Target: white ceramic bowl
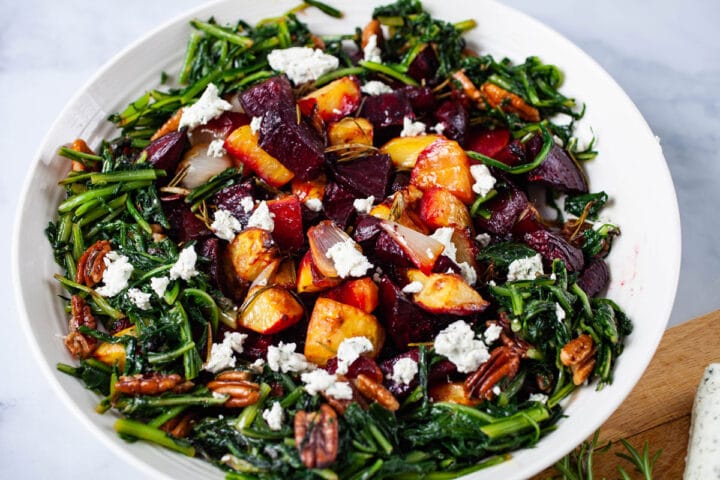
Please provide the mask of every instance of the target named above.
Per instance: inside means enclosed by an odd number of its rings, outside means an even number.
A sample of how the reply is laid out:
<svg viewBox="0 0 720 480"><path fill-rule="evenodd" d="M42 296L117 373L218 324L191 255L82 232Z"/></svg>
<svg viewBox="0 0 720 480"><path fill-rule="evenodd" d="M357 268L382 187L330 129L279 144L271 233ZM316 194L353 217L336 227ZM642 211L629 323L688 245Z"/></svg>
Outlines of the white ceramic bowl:
<svg viewBox="0 0 720 480"><path fill-rule="evenodd" d="M465 2L442 0L425 0L424 5L436 16L453 21L474 17L479 26L467 36L478 50L520 61L530 55L537 55L545 62L558 65L566 75L562 92L588 104L582 127L591 126L599 139L600 156L586 165L593 190L605 190L614 198L606 213L623 228L609 258L612 280L607 294L624 308L636 326L616 367L615 383L599 392L587 387L569 399L566 405L567 418L560 421L557 430L545 437L536 447L514 453L510 461L467 477L474 479L524 479L540 471L574 448L604 422L627 396L647 366L666 327L676 290L681 254L679 214L673 185L659 143L631 101L607 73L568 40L527 16L491 0ZM73 363L59 336L66 334L67 320L57 296L62 291L51 276L58 271L43 232L62 197L56 182L66 174L68 162L55 155L58 146L81 136L93 145L114 133L106 118L158 82L160 71L178 71L190 29L187 20L212 16L222 22L242 18L251 22L278 14L297 4L296 0L276 0L260 2L221 0L183 15L148 35L110 61L75 97L59 116L39 149L25 185L15 227L13 259L14 277L19 307L30 343L48 378L68 406L107 446L158 479L224 478L220 471L198 459L189 459L143 442L128 444L113 432L114 414L100 415L93 412L98 399L75 379L54 370L57 362ZM302 16L315 32L340 33L367 22L374 2L334 2L347 14L341 22L314 12Z"/></svg>

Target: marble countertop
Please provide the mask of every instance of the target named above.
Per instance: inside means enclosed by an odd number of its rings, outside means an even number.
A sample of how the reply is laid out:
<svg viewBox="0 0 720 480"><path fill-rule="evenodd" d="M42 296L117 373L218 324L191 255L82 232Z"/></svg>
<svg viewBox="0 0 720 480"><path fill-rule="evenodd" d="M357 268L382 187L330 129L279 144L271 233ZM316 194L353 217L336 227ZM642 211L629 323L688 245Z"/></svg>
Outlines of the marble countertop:
<svg viewBox="0 0 720 480"><path fill-rule="evenodd" d="M679 323L720 307L720 230L717 226L720 198L720 38L715 34L720 4L703 0L640 2L617 0L580 4L572 0L504 0L556 29L596 59L622 86L642 112L655 134L659 136L676 186L683 229L682 271L671 324ZM6 19L0 35L0 144L4 150L5 174L0 176L0 218L7 227L13 223L18 197L34 151L65 103L98 68L122 48L166 20L201 2L190 0L135 0L92 2L85 0L26 0L22 2L0 1L0 18ZM0 478L64 479L88 477L110 479L145 478L135 467L118 458L80 424L47 385L21 331L13 296L9 253L11 237L9 226L0 242L0 304L8 308L0 341L0 443ZM663 235L663 225L657 225L657 235Z"/></svg>

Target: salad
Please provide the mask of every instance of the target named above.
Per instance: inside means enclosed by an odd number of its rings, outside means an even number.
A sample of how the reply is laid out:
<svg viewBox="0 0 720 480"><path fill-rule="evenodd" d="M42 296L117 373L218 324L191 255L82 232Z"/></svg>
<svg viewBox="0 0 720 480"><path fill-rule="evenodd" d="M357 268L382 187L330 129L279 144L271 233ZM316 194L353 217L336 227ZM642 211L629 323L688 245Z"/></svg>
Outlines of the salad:
<svg viewBox="0 0 720 480"><path fill-rule="evenodd" d="M533 445L554 428L563 414L561 401L584 384L608 385L632 323L613 301L599 297L610 277L605 261L619 228L600 216L609 195L591 191L581 163L595 158L594 139L581 148L573 127L585 110L560 92L560 69L531 56L522 65L473 52L462 38L475 22L449 23L432 17L417 0L403 0L375 9L367 25L345 35L325 36L312 33L297 15L310 6L336 17L342 12L313 0L285 14L253 24L194 20L183 65L175 79L163 74L162 82L174 85L147 92L111 118L119 135L91 148L81 138L58 150L69 162L70 173L58 183L67 192L46 232L63 273L55 276L67 291L68 332L63 341L76 362L57 366L99 394L98 413L119 412L115 428L124 439L148 441L216 464L231 479L274 478L454 478L507 460L513 450Z"/></svg>

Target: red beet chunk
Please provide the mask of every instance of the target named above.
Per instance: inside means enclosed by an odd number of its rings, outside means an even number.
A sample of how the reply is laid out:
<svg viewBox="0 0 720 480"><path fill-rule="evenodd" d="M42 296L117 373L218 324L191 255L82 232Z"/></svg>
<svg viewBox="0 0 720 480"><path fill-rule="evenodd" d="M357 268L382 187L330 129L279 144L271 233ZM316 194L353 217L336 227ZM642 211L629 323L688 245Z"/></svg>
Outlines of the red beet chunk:
<svg viewBox="0 0 720 480"><path fill-rule="evenodd" d="M461 270L457 264L448 257L442 254L437 260L433 268L433 273L452 273L461 274Z"/></svg>
<svg viewBox="0 0 720 480"><path fill-rule="evenodd" d="M303 246L305 237L303 227L302 210L300 201L293 195L267 202L268 209L274 216L274 223L275 227L272 236L282 251L298 252Z"/></svg>
<svg viewBox="0 0 720 480"><path fill-rule="evenodd" d="M510 131L506 129L497 128L492 130L480 129L471 129L467 136L466 143L466 149L494 158L507 146L510 141Z"/></svg>
<svg viewBox="0 0 720 480"><path fill-rule="evenodd" d="M414 263L402 247L387 232L383 231L378 235L371 253L372 257L378 260L381 264L390 265L397 267L413 267Z"/></svg>
<svg viewBox="0 0 720 480"><path fill-rule="evenodd" d="M410 173L406 171L399 171L394 174L392 180L389 194L392 194L407 187L410 183Z"/></svg>
<svg viewBox="0 0 720 480"><path fill-rule="evenodd" d="M211 120L207 124L197 127L193 132L193 136L200 134L206 134L210 138L225 138L233 131L241 126L249 124L250 120L248 116L243 113L228 111Z"/></svg>
<svg viewBox="0 0 720 480"><path fill-rule="evenodd" d="M503 192L484 204L484 208L491 212L490 217L486 219L479 215L475 219L475 224L479 231L487 231L497 235L503 235L511 231L518 219L520 214L525 210L528 205L528 201L526 195L520 190L514 188Z"/></svg>
<svg viewBox="0 0 720 480"><path fill-rule="evenodd" d="M380 226L381 219L367 214L363 214L358 217L353 233L353 237L355 241L362 244L369 241L375 240L378 235L384 231Z"/></svg>
<svg viewBox="0 0 720 480"><path fill-rule="evenodd" d="M327 217L343 229L347 227L351 220L355 212L353 204L355 197L352 193L334 182L329 182L325 188L323 199L323 209Z"/></svg>
<svg viewBox="0 0 720 480"><path fill-rule="evenodd" d="M216 237L209 237L199 241L197 245L197 253L198 255L207 259L207 262L203 262L199 264L201 270L208 274L211 282L215 287L219 287L222 280L220 277L220 239Z"/></svg>
<svg viewBox="0 0 720 480"><path fill-rule="evenodd" d="M521 213L518 220L512 228L512 233L517 236L521 236L538 230L542 230L546 229L545 225L543 224L537 211L530 203L527 208Z"/></svg>
<svg viewBox="0 0 720 480"><path fill-rule="evenodd" d="M401 359L405 358L409 358L417 362L419 359L419 350L414 348L382 362L381 361L380 368L382 372L387 379L385 383L388 389L397 397L401 399L408 395L419 383L418 375L408 384L398 383L388 378L393 374L395 364Z"/></svg>
<svg viewBox="0 0 720 480"><path fill-rule="evenodd" d="M295 115L289 118L280 110L270 110L264 115L260 130L259 143L260 147L278 160L301 180L311 180L321 174L324 161L324 145L318 133L304 122L298 123Z"/></svg>
<svg viewBox="0 0 720 480"><path fill-rule="evenodd" d="M408 343L432 340L437 322L435 317L423 310L406 297L399 287L392 282L388 277L383 277L380 284L380 302L381 316L379 317L384 324L387 333L397 348L402 351L407 350Z"/></svg>
<svg viewBox="0 0 720 480"><path fill-rule="evenodd" d="M189 142L186 133L186 129L181 130L169 133L157 139L149 144L145 149L147 156L147 162L155 168L165 170L167 173L166 180L171 179L174 175L178 165L185 151L189 147Z"/></svg>
<svg viewBox="0 0 720 480"><path fill-rule="evenodd" d="M599 294L607 285L609 281L609 270L606 263L601 259L595 259L588 264L582 272L577 282L580 287L585 291L588 296L593 297Z"/></svg>
<svg viewBox="0 0 720 480"><path fill-rule="evenodd" d="M182 200L176 200L163 203L163 209L171 227L169 232L171 237L178 242L185 242L211 236L212 233L201 220L197 218L186 203Z"/></svg>
<svg viewBox="0 0 720 480"><path fill-rule="evenodd" d="M332 172L336 182L359 197L364 198L372 195L376 199L380 200L385 198L393 167L389 155L383 154L374 154L348 162L339 162L332 166Z"/></svg>
<svg viewBox="0 0 720 480"><path fill-rule="evenodd" d="M563 238L559 235L546 230L538 230L531 233L525 234L523 238L526 244L541 254L546 261L550 263L555 259L563 260L569 272L578 272L582 270L584 265L583 251L575 247L570 244Z"/></svg>
<svg viewBox="0 0 720 480"><path fill-rule="evenodd" d="M541 165L529 172L527 177L529 181L539 183L567 193L588 193L588 188L587 181L584 174L581 169L577 164L567 153L564 149L554 144Z"/></svg>
<svg viewBox="0 0 720 480"><path fill-rule="evenodd" d="M445 127L443 134L448 138L456 141L462 145L464 145L469 122L469 118L468 113L461 102L457 100L447 100L440 105L433 115L436 121L442 123Z"/></svg>
<svg viewBox="0 0 720 480"><path fill-rule="evenodd" d="M240 94L239 99L245 112L249 115L255 117L263 116L270 111L280 111L285 115L289 115L291 119L296 117L295 108L296 104L291 84L285 76L276 76L252 87Z"/></svg>
<svg viewBox="0 0 720 480"><path fill-rule="evenodd" d="M426 86L416 86L408 85L399 89L409 100L413 110L417 114L422 114L430 112L435 109L436 101L435 96L430 88Z"/></svg>
<svg viewBox="0 0 720 480"><path fill-rule="evenodd" d="M369 120L375 128L380 128L394 126L402 126L404 117L415 118L411 103L405 94L401 91L396 91L379 95L366 97L362 108L361 115Z"/></svg>
<svg viewBox="0 0 720 480"><path fill-rule="evenodd" d="M242 205L242 200L247 197L256 198L256 191L255 184L251 181L247 181L240 184L236 184L225 188L218 192L213 198L213 203L220 209L229 211L233 216L239 220L242 225L247 225L247 221L252 213L252 211L246 211Z"/></svg>
<svg viewBox="0 0 720 480"><path fill-rule="evenodd" d="M360 374L364 374L379 383L383 383L383 373L378 365L372 359L362 356L361 356L348 366L348 372L344 375L349 379L356 379ZM337 371L338 361L337 357L333 357L328 362L325 368L329 373L333 374Z"/></svg>
<svg viewBox="0 0 720 480"><path fill-rule="evenodd" d="M276 343L274 335L263 335L250 330L244 330L243 328L242 333L247 334L247 337L243 343L243 351L242 355L243 357L253 361L261 358L266 359L268 348ZM223 338L224 334L219 337L219 338Z"/></svg>
<svg viewBox="0 0 720 480"><path fill-rule="evenodd" d="M408 75L420 82L424 80L428 81L435 78L439 65L439 61L434 49L430 45L426 45L415 57L408 67Z"/></svg>
<svg viewBox="0 0 720 480"><path fill-rule="evenodd" d="M514 140L509 143L493 156L493 158L509 166L514 166L526 163L528 162L524 146L519 140Z"/></svg>

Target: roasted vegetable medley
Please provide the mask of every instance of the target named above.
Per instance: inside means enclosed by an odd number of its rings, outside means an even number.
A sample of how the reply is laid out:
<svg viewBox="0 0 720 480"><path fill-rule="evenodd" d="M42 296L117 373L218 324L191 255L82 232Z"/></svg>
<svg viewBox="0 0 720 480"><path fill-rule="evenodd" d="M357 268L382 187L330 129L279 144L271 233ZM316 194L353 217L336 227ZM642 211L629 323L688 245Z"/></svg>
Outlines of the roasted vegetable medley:
<svg viewBox="0 0 720 480"><path fill-rule="evenodd" d="M604 260L619 229L600 215L609 195L591 192L581 163L595 158L594 141L572 136L585 108L559 93L562 76L558 68L531 56L520 64L478 55L462 36L475 22L450 23L433 18L416 0L401 0L375 9L367 25L339 37L313 34L300 19L304 8L315 7L334 17L342 13L316 0L255 25L194 20L185 59L176 76L162 75L168 85L146 93L109 119L120 129L117 137L93 146L79 139L58 151L69 160L70 173L60 183L66 194L46 232L64 274L55 276L67 292L68 331L64 341L76 365L57 365L100 395L97 413L120 412L115 429L127 440L142 439L216 464L231 479L276 478L452 478L507 460L511 451L537 443L563 416L561 401L582 384L608 385L632 324L614 302L599 297L610 277Z"/></svg>

